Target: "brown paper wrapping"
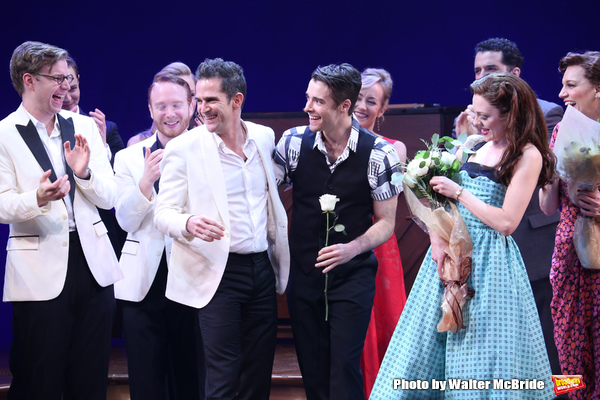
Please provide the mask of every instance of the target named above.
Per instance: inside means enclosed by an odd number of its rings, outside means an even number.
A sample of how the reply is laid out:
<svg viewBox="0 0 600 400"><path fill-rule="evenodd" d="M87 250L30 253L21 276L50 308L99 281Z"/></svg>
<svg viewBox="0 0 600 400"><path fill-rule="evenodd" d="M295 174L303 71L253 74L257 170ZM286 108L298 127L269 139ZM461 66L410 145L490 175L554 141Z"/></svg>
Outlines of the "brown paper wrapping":
<svg viewBox="0 0 600 400"><path fill-rule="evenodd" d="M451 331L455 333L464 328L462 313L462 309L467 299L474 295L474 291L467 286L466 281L471 271L472 242L466 226L454 203L448 202L448 209L438 208L434 210L421 203L412 190L404 184L404 190L407 203L411 212L422 224L418 224L423 228L423 224L429 229L433 230L448 242L448 246L440 279L442 280L445 288L441 303L442 313L442 318L436 329L440 332Z"/></svg>

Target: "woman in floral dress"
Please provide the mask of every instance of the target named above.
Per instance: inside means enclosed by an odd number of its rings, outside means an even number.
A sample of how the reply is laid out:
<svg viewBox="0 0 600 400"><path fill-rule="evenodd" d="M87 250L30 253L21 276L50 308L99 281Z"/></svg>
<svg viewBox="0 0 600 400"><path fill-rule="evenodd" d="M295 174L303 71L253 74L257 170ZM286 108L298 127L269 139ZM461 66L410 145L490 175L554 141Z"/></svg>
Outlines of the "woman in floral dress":
<svg viewBox="0 0 600 400"><path fill-rule="evenodd" d="M573 242L574 222L581 215L600 219L600 194L597 187L591 191L577 191L577 205L569 199L566 182L555 178L554 182L540 190L540 208L548 215L560 208L561 214L556 236L550 279L553 288L552 313L554 324L554 335L562 371L566 375L582 375L586 387L569 393L571 399L600 399L600 271L583 268L577 256ZM559 69L563 74L563 86L559 95L567 105L571 105L586 116L594 120L600 119L600 52L569 53L560 61ZM554 146L559 126L554 131L550 147Z"/></svg>

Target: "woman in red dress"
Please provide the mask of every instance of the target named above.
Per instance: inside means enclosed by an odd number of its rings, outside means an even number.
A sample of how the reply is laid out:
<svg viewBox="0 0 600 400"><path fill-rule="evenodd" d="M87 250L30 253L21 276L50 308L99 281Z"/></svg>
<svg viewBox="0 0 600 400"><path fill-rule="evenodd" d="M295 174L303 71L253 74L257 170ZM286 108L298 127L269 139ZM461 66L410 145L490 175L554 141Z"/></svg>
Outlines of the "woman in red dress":
<svg viewBox="0 0 600 400"><path fill-rule="evenodd" d="M389 342L406 301L406 297L403 273L396 236L393 234L389 240L374 250L379 264L376 279L376 291L369 325L361 358L361 366L365 389L365 398L369 398L370 393ZM362 127L394 144L402 163L406 162L406 146L400 141L384 137L377 133L390 99L393 83L389 73L382 69L367 68L362 74L362 88L355 107L354 114Z"/></svg>

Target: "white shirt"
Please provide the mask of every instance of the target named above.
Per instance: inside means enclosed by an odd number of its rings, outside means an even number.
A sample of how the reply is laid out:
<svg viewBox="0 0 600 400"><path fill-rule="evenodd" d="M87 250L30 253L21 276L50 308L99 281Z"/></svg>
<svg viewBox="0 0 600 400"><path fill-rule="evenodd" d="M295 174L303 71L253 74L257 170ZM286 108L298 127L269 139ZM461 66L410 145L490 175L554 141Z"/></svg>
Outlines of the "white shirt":
<svg viewBox="0 0 600 400"><path fill-rule="evenodd" d="M242 150L247 159L245 161L226 146L222 139L217 134L213 133L219 150L219 155L223 172L227 194L231 231L231 237L230 252L242 254L248 254L266 251L268 247L267 236L267 180L263 165L254 140L249 133Z"/></svg>
<svg viewBox="0 0 600 400"><path fill-rule="evenodd" d="M38 133L51 162L57 179L67 174L66 172L65 161L63 153L63 144L60 126L57 115L54 118L54 126L52 131L49 136L46 129L46 126L35 118L24 108L25 111L33 123ZM69 219L69 231L76 231L76 226L73 210L72 200L68 192L64 199ZM75 145L71 142L71 149ZM75 175L73 179L77 179Z"/></svg>

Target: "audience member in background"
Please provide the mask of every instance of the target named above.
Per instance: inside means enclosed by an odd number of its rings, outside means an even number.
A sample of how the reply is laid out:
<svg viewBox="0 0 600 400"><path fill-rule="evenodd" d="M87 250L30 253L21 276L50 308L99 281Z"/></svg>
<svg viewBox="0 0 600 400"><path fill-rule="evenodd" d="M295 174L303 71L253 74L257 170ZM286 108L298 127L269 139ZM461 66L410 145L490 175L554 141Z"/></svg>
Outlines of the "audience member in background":
<svg viewBox="0 0 600 400"><path fill-rule="evenodd" d="M406 299L403 270L396 236L393 234L386 242L373 250L378 262L378 268L376 278L376 290L369 325L361 358L361 366L365 388L365 397L368 398L380 365L405 303ZM362 87L358 97L354 111L354 115L362 127L393 144L402 163L406 162L406 147L401 141L384 137L378 133L380 124L384 118L392 91L393 82L389 73L383 69L367 68L362 74Z"/></svg>
<svg viewBox="0 0 600 400"><path fill-rule="evenodd" d="M189 129L191 129L202 124L201 120L198 116L195 97L196 89L196 79L187 65L181 62L173 62L166 66L153 77L155 82L160 76L167 75L178 76L188 83L192 94L192 102L194 109L194 111L189 123ZM156 127L153 123L150 129L137 134L129 139L127 143L128 147L151 136L156 133Z"/></svg>
<svg viewBox="0 0 600 400"><path fill-rule="evenodd" d="M123 276L96 207L113 208L117 193L117 185L96 124L91 118L60 109L74 78L69 72L66 51L51 45L38 42L24 42L14 50L10 64L11 82L23 100L18 109L0 122L0 223L10 224L3 300L13 302L13 340L9 361L13 378L8 395L8 399L73 399L106 400L111 329L115 307L113 283Z"/></svg>
<svg viewBox="0 0 600 400"><path fill-rule="evenodd" d="M157 130L156 134L116 154L114 167L119 193L115 208L119 224L129 233L119 261L125 277L115 285L115 297L121 300L129 376L129 387L132 400L160 399L169 400L193 400L201 398L200 390L204 377L199 371L196 350L197 316L194 309L167 299L165 295L169 260L172 240L156 229L153 222L155 201L160 177L159 167L165 147L170 140L186 132L193 112L192 98L188 83L179 77L170 75L160 75L150 87L148 97L149 110Z"/></svg>
<svg viewBox="0 0 600 400"><path fill-rule="evenodd" d="M570 199L566 182L555 177L554 182L540 190L540 204L545 213L551 214L560 209L560 220L557 231L550 278L554 293L552 305L554 324L554 336L558 350L562 374L582 375L586 387L569 393L572 399L600 399L600 274L598 270L583 268L574 247L573 236L575 222L581 215L599 220L600 216L600 196L598 185L591 190L578 189L576 196L577 200L574 204ZM568 105L572 106L594 121L600 120L600 52L590 51L583 53L569 53L560 61L559 69L563 76L563 87L558 96ZM553 147L559 129L555 129L550 146Z"/></svg>
<svg viewBox="0 0 600 400"><path fill-rule="evenodd" d="M540 210L538 193L536 189L518 227L512 235L519 248L525 264L533 291L537 309L539 314L545 341L553 373L560 374L558 355L554 341L552 316L550 304L552 297L552 288L549 277L551 267L555 233L559 217L558 213L547 216ZM474 64L475 80L494 72L508 72L520 77L523 64L523 58L515 43L509 40L501 38L492 38L479 43L475 46L475 59ZM536 99L544 115L546 125L550 136L554 127L562 118L563 110L560 105L539 99ZM471 104L457 119L456 129L457 135L465 131L469 133L474 129L472 123L474 115Z"/></svg>

